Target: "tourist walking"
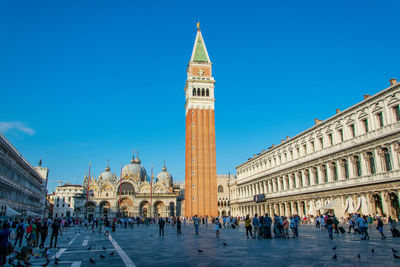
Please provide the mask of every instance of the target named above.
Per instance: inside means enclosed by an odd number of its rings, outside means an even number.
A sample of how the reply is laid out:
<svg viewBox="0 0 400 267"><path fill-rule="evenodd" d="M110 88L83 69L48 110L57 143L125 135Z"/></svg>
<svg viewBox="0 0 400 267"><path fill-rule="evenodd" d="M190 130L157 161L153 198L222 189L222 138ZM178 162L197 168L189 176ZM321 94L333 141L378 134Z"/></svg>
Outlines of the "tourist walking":
<svg viewBox="0 0 400 267"><path fill-rule="evenodd" d="M158 222L159 228L159 234L160 238L162 236L164 236L164 230L165 222L163 218L161 217L160 216ZM157 215L159 216L161 215Z"/></svg>
<svg viewBox="0 0 400 267"><path fill-rule="evenodd" d="M251 219L249 217L249 215L247 215L245 221L245 223L246 235L248 239L249 237L248 233L249 234L250 232L250 236L253 238L252 232Z"/></svg>
<svg viewBox="0 0 400 267"><path fill-rule="evenodd" d="M282 237L281 232L281 218L275 214L274 217L274 232L275 238L279 238Z"/></svg>
<svg viewBox="0 0 400 267"><path fill-rule="evenodd" d="M16 238L14 243L14 247L16 247L16 246L19 241L19 246L20 248L22 244L22 240L24 235L25 230L24 223L24 219L21 219L21 220L17 227L16 232Z"/></svg>
<svg viewBox="0 0 400 267"><path fill-rule="evenodd" d="M284 216L283 223L283 229L284 237L285 239L289 239L289 223L286 216L285 218Z"/></svg>
<svg viewBox="0 0 400 267"><path fill-rule="evenodd" d="M102 233L102 229L104 224L104 219L102 218L101 217L98 221L98 232L101 233Z"/></svg>
<svg viewBox="0 0 400 267"><path fill-rule="evenodd" d="M332 241L333 237L333 228L332 230L334 222L331 215L329 215L331 214L327 215L326 225L328 232L329 237Z"/></svg>
<svg viewBox="0 0 400 267"><path fill-rule="evenodd" d="M271 231L271 227L272 221L271 216L270 218L268 214L265 214L265 216L263 220L263 224L265 225L265 236L267 239L271 239L272 238Z"/></svg>
<svg viewBox="0 0 400 267"><path fill-rule="evenodd" d="M199 224L200 224L199 219L196 214L194 218L193 217L194 228L195 226L196 235L198 235L199 231Z"/></svg>
<svg viewBox="0 0 400 267"><path fill-rule="evenodd" d="M50 242L50 248L52 248L53 246L53 239L55 240L54 245L54 248L58 247L57 246L58 234L62 235L62 230L60 226L60 222L59 219L55 219L52 225L51 224L52 232Z"/></svg>
<svg viewBox="0 0 400 267"><path fill-rule="evenodd" d="M41 223L39 219L37 219L35 223L36 237L36 239L34 241L34 245L35 247L39 246L39 240L41 233L41 227L42 227Z"/></svg>
<svg viewBox="0 0 400 267"><path fill-rule="evenodd" d="M381 235L382 239L386 239L386 237L383 233L383 227L384 225L380 217L378 217L377 221L378 219L377 225L377 229Z"/></svg>
<svg viewBox="0 0 400 267"><path fill-rule="evenodd" d="M348 219L349 226L349 230L348 233L351 233L351 230L352 228L355 234L354 221L350 216Z"/></svg>
<svg viewBox="0 0 400 267"><path fill-rule="evenodd" d="M334 214L333 217L333 224L335 229L335 233L339 233L339 228L338 230L339 224L339 222L336 216Z"/></svg>
<svg viewBox="0 0 400 267"><path fill-rule="evenodd" d="M368 224L364 218L360 215L359 216L357 219L357 223L359 231L363 234L362 238L360 239L364 240L369 239L368 228Z"/></svg>
<svg viewBox="0 0 400 267"><path fill-rule="evenodd" d="M260 224L259 221L258 214L256 213L252 220L252 225L254 228L254 234L253 239L258 238L258 239L260 238L259 225Z"/></svg>
<svg viewBox="0 0 400 267"><path fill-rule="evenodd" d="M15 240L16 236L16 230L18 226L18 222L16 217L13 222L11 224L11 229L10 240Z"/></svg>
<svg viewBox="0 0 400 267"><path fill-rule="evenodd" d="M177 233L178 235L181 234L181 221L180 217L177 217L176 221L177 229Z"/></svg>
<svg viewBox="0 0 400 267"><path fill-rule="evenodd" d="M298 231L299 229L300 219L298 215L295 215L293 219L294 221L294 229L295 237L298 237L299 235Z"/></svg>
<svg viewBox="0 0 400 267"><path fill-rule="evenodd" d="M41 242L39 247L42 249L44 248L44 246L48 233L48 226L46 221L44 220L43 219L43 223L42 223L40 235L41 235Z"/></svg>
<svg viewBox="0 0 400 267"><path fill-rule="evenodd" d="M0 266L3 267L4 267L7 262L7 257L9 238L10 234L9 227L9 223L6 221L5 221L0 232Z"/></svg>
<svg viewBox="0 0 400 267"><path fill-rule="evenodd" d="M216 234L216 238L219 238L220 234L221 223L219 222L218 218L216 218L215 223L214 230L215 228Z"/></svg>

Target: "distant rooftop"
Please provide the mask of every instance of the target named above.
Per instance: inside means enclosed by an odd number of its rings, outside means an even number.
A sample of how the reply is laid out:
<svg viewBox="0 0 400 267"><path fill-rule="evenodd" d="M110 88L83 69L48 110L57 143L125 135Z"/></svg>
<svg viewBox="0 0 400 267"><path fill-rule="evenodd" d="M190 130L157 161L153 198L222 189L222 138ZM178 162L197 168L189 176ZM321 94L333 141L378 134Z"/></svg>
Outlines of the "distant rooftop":
<svg viewBox="0 0 400 267"><path fill-rule="evenodd" d="M64 185L59 186L56 188L63 187L84 187L81 185L76 185L66 184Z"/></svg>

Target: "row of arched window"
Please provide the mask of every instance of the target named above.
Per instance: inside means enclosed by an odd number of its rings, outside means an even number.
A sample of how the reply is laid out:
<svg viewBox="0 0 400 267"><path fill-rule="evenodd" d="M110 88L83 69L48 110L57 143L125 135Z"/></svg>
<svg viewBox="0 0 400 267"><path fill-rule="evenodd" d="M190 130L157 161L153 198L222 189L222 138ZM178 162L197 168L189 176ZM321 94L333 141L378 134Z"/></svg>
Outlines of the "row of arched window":
<svg viewBox="0 0 400 267"><path fill-rule="evenodd" d="M223 207L225 207L229 205L229 202L225 201L218 201L218 206Z"/></svg>
<svg viewBox="0 0 400 267"><path fill-rule="evenodd" d="M274 178L270 180L257 183L237 189L239 195L246 197L261 193L270 193L316 185L340 180L339 178L347 179L359 177L365 175L373 175L379 172L385 172L392 171L393 167L392 165L391 152L387 147L383 147L374 152L374 150L362 153L362 155L357 155L349 156L350 160L346 159L343 159L326 163L280 177ZM377 161L381 162L380 169L377 170Z"/></svg>
<svg viewBox="0 0 400 267"><path fill-rule="evenodd" d="M192 93L193 96L201 96L205 97L203 96L209 97L209 89L201 88L193 88Z"/></svg>
<svg viewBox="0 0 400 267"><path fill-rule="evenodd" d="M335 129L330 129L330 131L325 133L321 130L316 129L315 132L304 138L300 143L281 140L286 142L287 146L282 148L277 152L278 156L267 156L267 154L253 164L247 164L239 169L238 170L238 176L249 176L262 171L271 169L301 158L307 155L319 152L334 146L351 140L357 137L382 128L389 125L400 122L400 106L398 104L388 107L387 109L392 111L386 114L382 111L374 114L374 116L368 116L357 119L355 117L347 122L339 120L337 121ZM293 144L295 148L290 147ZM309 138L309 142L305 140Z"/></svg>

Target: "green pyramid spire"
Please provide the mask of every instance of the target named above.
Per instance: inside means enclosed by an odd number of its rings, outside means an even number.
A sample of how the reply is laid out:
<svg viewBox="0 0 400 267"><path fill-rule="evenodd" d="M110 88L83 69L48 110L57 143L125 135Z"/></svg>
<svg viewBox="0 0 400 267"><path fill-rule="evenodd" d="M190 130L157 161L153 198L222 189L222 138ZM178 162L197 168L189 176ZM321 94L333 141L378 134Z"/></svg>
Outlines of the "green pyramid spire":
<svg viewBox="0 0 400 267"><path fill-rule="evenodd" d="M200 35L197 42L195 50L195 52L194 56L193 61L202 62L206 62L208 61L206 53L204 44L203 43L203 39L202 41L201 35Z"/></svg>

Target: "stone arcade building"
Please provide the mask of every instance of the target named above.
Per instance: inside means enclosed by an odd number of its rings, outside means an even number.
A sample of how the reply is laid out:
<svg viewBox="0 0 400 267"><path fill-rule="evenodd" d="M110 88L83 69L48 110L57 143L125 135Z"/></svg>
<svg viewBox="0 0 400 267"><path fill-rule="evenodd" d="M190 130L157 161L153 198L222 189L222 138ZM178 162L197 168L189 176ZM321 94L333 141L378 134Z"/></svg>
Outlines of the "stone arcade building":
<svg viewBox="0 0 400 267"><path fill-rule="evenodd" d="M7 139L0 131L0 199L1 215L5 214L7 208L11 208L22 214L22 216L31 215L40 215L44 213L45 201L46 194L45 191L45 179L41 175L18 151Z"/></svg>
<svg viewBox="0 0 400 267"><path fill-rule="evenodd" d="M350 213L357 212L364 214L375 214L395 216L399 216L400 167L399 162L400 140L400 84L392 78L391 86L373 96L365 95L363 101L341 112L337 109L337 114L323 121L315 120L316 125L292 138L287 138L278 145L256 155L237 167L237 179L231 182L231 206L232 214L241 216L267 213L271 214L286 215L294 214L315 216L327 210L334 210L336 215L340 217ZM265 201L256 203L253 199L255 195L265 196Z"/></svg>

